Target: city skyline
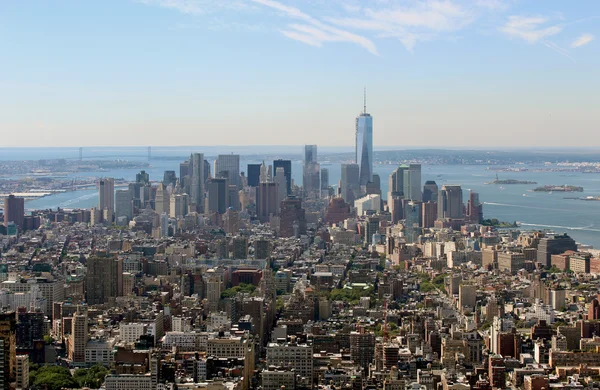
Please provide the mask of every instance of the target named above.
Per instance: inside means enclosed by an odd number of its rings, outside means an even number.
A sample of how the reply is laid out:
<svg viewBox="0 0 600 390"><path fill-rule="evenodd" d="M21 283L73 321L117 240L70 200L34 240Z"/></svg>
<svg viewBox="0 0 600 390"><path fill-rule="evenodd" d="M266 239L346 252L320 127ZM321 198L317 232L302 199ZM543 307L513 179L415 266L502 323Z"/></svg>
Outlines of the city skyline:
<svg viewBox="0 0 600 390"><path fill-rule="evenodd" d="M5 137L5 146L184 145L243 145L318 144L322 146L353 145L353 119L362 110L362 86L369 88L369 110L378 121L373 145L460 147L505 147L514 145L544 147L598 145L595 131L598 82L595 73L599 4L551 2L531 4L496 1L458 2L432 0L418 3L392 1L364 7L358 2L307 3L266 0L221 2L144 0L71 4L61 3L6 3L0 6L6 19L0 30L8 38L0 46L6 57L0 82L5 92L0 104L0 126L5 134L24 134L28 137ZM111 16L111 24L87 23L89 15Z"/></svg>

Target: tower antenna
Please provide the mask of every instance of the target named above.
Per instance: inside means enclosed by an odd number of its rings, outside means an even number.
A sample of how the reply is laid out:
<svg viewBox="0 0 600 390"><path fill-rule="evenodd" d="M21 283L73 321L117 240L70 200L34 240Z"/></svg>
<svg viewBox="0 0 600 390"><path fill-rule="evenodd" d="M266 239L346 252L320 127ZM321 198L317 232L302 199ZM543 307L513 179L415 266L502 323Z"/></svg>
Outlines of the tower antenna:
<svg viewBox="0 0 600 390"><path fill-rule="evenodd" d="M363 113L366 114L367 110L366 112L366 85L364 88L364 109Z"/></svg>

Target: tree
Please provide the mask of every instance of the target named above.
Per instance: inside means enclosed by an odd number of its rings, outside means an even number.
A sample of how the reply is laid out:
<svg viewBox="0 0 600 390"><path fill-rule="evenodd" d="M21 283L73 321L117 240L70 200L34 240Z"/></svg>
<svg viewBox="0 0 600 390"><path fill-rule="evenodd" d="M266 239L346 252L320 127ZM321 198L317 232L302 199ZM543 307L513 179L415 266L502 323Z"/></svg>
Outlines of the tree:
<svg viewBox="0 0 600 390"><path fill-rule="evenodd" d="M108 371L104 366L96 365L88 369L80 369L76 370L73 376L76 381L80 387L88 387L94 389L98 389L103 384L105 376L107 375Z"/></svg>
<svg viewBox="0 0 600 390"><path fill-rule="evenodd" d="M240 283L239 285L225 290L221 293L221 297L222 299L231 298L235 296L239 293L247 293L251 294L255 291L256 287L252 284Z"/></svg>
<svg viewBox="0 0 600 390"><path fill-rule="evenodd" d="M71 375L70 371L67 368L59 366L44 366L30 374L31 389L37 389L60 390L64 388L76 388L80 386Z"/></svg>

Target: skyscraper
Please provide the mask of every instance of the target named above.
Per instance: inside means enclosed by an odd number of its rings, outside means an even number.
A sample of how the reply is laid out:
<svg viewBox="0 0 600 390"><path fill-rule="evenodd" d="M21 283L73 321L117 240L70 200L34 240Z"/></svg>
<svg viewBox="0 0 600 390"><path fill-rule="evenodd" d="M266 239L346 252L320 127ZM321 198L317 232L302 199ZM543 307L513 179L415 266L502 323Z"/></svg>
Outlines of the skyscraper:
<svg viewBox="0 0 600 390"><path fill-rule="evenodd" d="M470 191L469 198L467 205L467 214L466 216L469 222L478 224L482 222L483 218L483 206L479 199L479 193L472 191Z"/></svg>
<svg viewBox="0 0 600 390"><path fill-rule="evenodd" d="M203 212L204 204L204 185L205 181L204 174L205 170L204 163L204 155L201 153L193 153L190 158L191 182L190 189L191 201L195 206L197 212Z"/></svg>
<svg viewBox="0 0 600 390"><path fill-rule="evenodd" d="M273 166L273 172L277 172L277 168L284 168L284 172L286 179L286 190L288 195L290 195L292 191L291 190L291 160L285 160L279 159L274 161Z"/></svg>
<svg viewBox="0 0 600 390"><path fill-rule="evenodd" d="M292 195L281 202L280 223L280 237L293 237L299 235L306 234L306 224L305 211L302 207L302 200Z"/></svg>
<svg viewBox="0 0 600 390"><path fill-rule="evenodd" d="M329 188L329 172L328 168L323 168L321 169L320 180L320 186L321 190L323 193L327 193ZM324 195L322 196L326 196L328 195Z"/></svg>
<svg viewBox="0 0 600 390"><path fill-rule="evenodd" d="M168 170L164 171L164 172L162 184L166 187L170 185L174 188L176 184L177 179L176 172L172 170Z"/></svg>
<svg viewBox="0 0 600 390"><path fill-rule="evenodd" d="M356 119L356 131L355 135L356 139L355 150L355 160L359 167L360 186L363 186L370 182L373 174L373 119L371 115L366 112L366 92L365 90L364 107L363 111Z"/></svg>
<svg viewBox="0 0 600 390"><path fill-rule="evenodd" d="M341 180L340 185L341 195L344 200L351 205L352 205L355 199L359 196L360 188L359 172L359 168L358 164L341 164Z"/></svg>
<svg viewBox="0 0 600 390"><path fill-rule="evenodd" d="M320 166L317 161L317 145L305 145L305 155L303 169L303 188L305 197L320 197L321 188L320 187Z"/></svg>
<svg viewBox="0 0 600 390"><path fill-rule="evenodd" d="M7 312L3 313L0 313L0 390L8 390L10 387L10 382L14 380L15 376L16 362L16 326L17 318L15 312Z"/></svg>
<svg viewBox="0 0 600 390"><path fill-rule="evenodd" d="M437 202L438 200L438 187L435 181L426 181L425 186L424 184L423 190L422 201L425 203L430 201L433 202Z"/></svg>
<svg viewBox="0 0 600 390"><path fill-rule="evenodd" d="M160 183L156 191L155 202L155 209L156 213L160 215L164 212L168 214L170 210L170 204L169 193L165 187L164 183ZM175 186L173 184L173 189Z"/></svg>
<svg viewBox="0 0 600 390"><path fill-rule="evenodd" d="M117 190L115 194L115 218L117 219L121 217L126 217L129 222L133 217L133 199L131 191L128 189L126 190Z"/></svg>
<svg viewBox="0 0 600 390"><path fill-rule="evenodd" d="M112 220L115 206L114 201L114 179L110 178L104 178L99 181L99 209L107 215L110 223Z"/></svg>
<svg viewBox="0 0 600 390"><path fill-rule="evenodd" d="M248 186L253 187L257 187L260 181L260 176L261 164L248 164L247 168L247 172Z"/></svg>
<svg viewBox="0 0 600 390"><path fill-rule="evenodd" d="M464 208L461 185L443 185L441 190L438 195L438 219L462 219L464 216Z"/></svg>
<svg viewBox="0 0 600 390"><path fill-rule="evenodd" d="M408 171L408 179L405 185L406 191L405 198L415 201L422 201L421 182L421 164L410 164Z"/></svg>
<svg viewBox="0 0 600 390"><path fill-rule="evenodd" d="M278 197L279 199L278 190L278 184L273 182L265 182L260 184L257 188L256 201L256 210L257 216L262 223L268 222L271 215L277 215L279 210Z"/></svg>
<svg viewBox="0 0 600 390"><path fill-rule="evenodd" d="M86 301L89 305L102 304L106 302L111 297L122 296L122 280L123 266L122 260L111 257L91 256L86 263L87 269L85 279L85 289Z"/></svg>
<svg viewBox="0 0 600 390"><path fill-rule="evenodd" d="M229 154L231 155L218 155L217 159L215 163L215 177L222 176L222 172L227 172L227 176L230 184L239 187L240 179L240 155Z"/></svg>
<svg viewBox="0 0 600 390"><path fill-rule="evenodd" d="M204 211L211 213L218 213L223 214L226 212L229 205L229 187L227 178L210 178L207 184L207 204L208 208Z"/></svg>
<svg viewBox="0 0 600 390"><path fill-rule="evenodd" d="M4 225L7 226L9 222L14 222L18 227L19 231L23 231L24 219L24 198L19 198L12 195L10 195L4 199Z"/></svg>

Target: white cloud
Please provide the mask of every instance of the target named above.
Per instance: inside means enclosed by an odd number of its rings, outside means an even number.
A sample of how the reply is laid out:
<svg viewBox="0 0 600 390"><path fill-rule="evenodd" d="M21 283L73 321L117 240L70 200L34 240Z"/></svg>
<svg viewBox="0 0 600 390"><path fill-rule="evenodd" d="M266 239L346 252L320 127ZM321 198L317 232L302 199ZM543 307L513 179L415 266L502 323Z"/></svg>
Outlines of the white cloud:
<svg viewBox="0 0 600 390"><path fill-rule="evenodd" d="M571 48L577 48L588 44L593 41L595 37L591 34L587 33L584 33L574 41L570 44Z"/></svg>
<svg viewBox="0 0 600 390"><path fill-rule="evenodd" d="M346 42L356 44L364 48L373 54L378 55L375 44L367 38L349 31L337 28L322 22L295 7L289 6L273 0L252 0L253 2L270 8L280 12L288 18L301 20L308 24L292 24L281 30L284 36L313 46L320 47L326 42Z"/></svg>
<svg viewBox="0 0 600 390"><path fill-rule="evenodd" d="M363 17L349 17L326 18L327 21L341 27L373 31L377 33L379 38L397 38L411 52L417 43L432 40L438 38L442 35L462 29L472 23L477 16L474 11L457 3L445 0L428 0L413 3L409 6L395 3L389 4L384 8L365 8Z"/></svg>
<svg viewBox="0 0 600 390"><path fill-rule="evenodd" d="M562 31L562 26L558 25L553 25L546 27L541 27L549 22L547 18L538 16L532 17L514 15L509 17L507 23L499 29L502 32L510 37L522 39L529 43L535 43L543 39L557 34Z"/></svg>

